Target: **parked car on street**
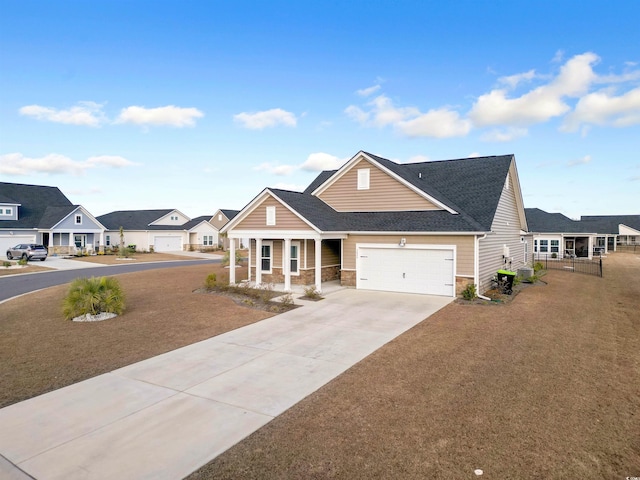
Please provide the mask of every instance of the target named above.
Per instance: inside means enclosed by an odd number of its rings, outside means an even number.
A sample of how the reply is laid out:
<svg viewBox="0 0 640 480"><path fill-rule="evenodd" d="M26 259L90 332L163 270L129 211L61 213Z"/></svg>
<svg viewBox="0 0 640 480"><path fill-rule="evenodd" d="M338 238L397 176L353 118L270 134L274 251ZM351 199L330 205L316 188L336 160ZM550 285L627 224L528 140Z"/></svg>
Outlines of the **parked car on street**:
<svg viewBox="0 0 640 480"><path fill-rule="evenodd" d="M7 250L6 255L9 260L16 258L20 258L30 260L34 259L38 259L41 261L45 261L47 257L48 252L45 246L37 244L19 244Z"/></svg>

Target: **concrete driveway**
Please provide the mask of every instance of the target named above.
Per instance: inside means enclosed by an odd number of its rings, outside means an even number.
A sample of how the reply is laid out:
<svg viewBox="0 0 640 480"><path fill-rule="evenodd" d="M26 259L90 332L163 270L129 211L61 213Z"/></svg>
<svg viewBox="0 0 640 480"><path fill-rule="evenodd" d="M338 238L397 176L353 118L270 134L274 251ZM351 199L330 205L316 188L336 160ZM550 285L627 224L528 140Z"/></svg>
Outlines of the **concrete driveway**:
<svg viewBox="0 0 640 480"><path fill-rule="evenodd" d="M214 458L388 342L451 302L453 298L363 291L347 289L330 294L320 302L301 302L305 306L271 318L5 408L0 411L0 455L0 478L18 478L25 473L39 479L180 479Z"/></svg>

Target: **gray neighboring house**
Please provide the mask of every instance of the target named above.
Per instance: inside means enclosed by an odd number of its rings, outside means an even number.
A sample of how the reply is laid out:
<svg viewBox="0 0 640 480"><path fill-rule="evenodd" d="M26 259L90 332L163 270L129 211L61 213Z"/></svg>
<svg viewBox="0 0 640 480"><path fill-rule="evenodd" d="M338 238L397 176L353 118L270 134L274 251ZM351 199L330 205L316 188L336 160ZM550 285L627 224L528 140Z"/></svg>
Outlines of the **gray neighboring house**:
<svg viewBox="0 0 640 480"><path fill-rule="evenodd" d="M283 283L286 291L293 284L314 285L317 290L322 290L322 282L339 279L342 284L360 289L456 296L469 284L475 284L480 292L488 290L492 279L500 268L516 269L525 264L527 225L514 155L506 155L406 164L401 164L361 151L337 170L321 172L303 193L266 187L221 230L230 238L230 251L235 251L238 239L249 239L249 281ZM230 268L230 281L235 283L235 269Z"/></svg>
<svg viewBox="0 0 640 480"><path fill-rule="evenodd" d="M33 243L42 244L47 247L50 255L59 255L76 254L79 250L89 253L99 250L104 244L105 227L81 205L73 205L69 200L57 187L0 182L0 251L2 255L9 248L21 243Z"/></svg>
<svg viewBox="0 0 640 480"><path fill-rule="evenodd" d="M138 251L147 251L166 252L188 250L204 250L216 248L218 241L218 229L210 223L211 216L202 216L192 219L175 209L155 209L153 210L137 210L115 211L98 217L98 220L106 227L105 242L106 247L117 247L120 243L120 227L124 228L124 246L135 245Z"/></svg>
<svg viewBox="0 0 640 480"><path fill-rule="evenodd" d="M534 253L544 256L563 258L567 257L588 258L615 251L618 245L627 245L640 244L640 215L582 216L580 220L573 220L560 213L550 213L537 208L525 208L530 235L533 241Z"/></svg>

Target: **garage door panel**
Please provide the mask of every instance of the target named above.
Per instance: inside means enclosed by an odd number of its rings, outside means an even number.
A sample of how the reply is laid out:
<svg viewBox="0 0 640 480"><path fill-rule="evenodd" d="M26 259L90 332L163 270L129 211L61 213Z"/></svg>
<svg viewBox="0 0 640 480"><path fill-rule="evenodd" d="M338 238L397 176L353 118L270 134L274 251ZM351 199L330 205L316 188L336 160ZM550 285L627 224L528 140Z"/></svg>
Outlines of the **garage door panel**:
<svg viewBox="0 0 640 480"><path fill-rule="evenodd" d="M447 249L374 248L369 247L360 247L358 255L357 288L375 290L452 296L454 291L454 267L453 250Z"/></svg>
<svg viewBox="0 0 640 480"><path fill-rule="evenodd" d="M157 252L165 252L178 251L182 250L182 242L180 237L168 236L155 236L154 239L154 250Z"/></svg>
<svg viewBox="0 0 640 480"><path fill-rule="evenodd" d="M8 235L4 236L0 236L0 255L4 258L7 250L19 244L24 243L35 243L35 237L32 235Z"/></svg>

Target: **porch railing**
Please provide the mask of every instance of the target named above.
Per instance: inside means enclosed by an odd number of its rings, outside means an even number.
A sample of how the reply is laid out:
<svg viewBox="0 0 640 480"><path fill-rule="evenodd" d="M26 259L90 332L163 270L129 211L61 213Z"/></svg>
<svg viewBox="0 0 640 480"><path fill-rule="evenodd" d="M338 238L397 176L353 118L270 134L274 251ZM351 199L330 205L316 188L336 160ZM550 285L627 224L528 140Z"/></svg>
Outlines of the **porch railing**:
<svg viewBox="0 0 640 480"><path fill-rule="evenodd" d="M550 254L532 253L532 266L536 263L541 263L546 270L554 269L577 273L581 273L603 277L603 272L602 257L598 257L592 259L576 257L559 257L555 258Z"/></svg>

